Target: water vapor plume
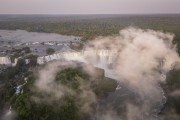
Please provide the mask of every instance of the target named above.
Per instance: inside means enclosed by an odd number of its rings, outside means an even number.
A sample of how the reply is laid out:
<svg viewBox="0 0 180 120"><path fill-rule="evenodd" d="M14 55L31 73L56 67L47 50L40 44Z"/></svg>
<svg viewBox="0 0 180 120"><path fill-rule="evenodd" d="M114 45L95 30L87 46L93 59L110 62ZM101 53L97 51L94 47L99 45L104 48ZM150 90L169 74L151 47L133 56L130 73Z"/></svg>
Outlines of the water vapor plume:
<svg viewBox="0 0 180 120"><path fill-rule="evenodd" d="M106 50L113 51L114 53L111 59L111 64L109 68L108 64L101 65L105 70L113 73L113 77L116 76L117 81L125 83L131 91L133 91L138 96L138 100L141 105L135 105L127 104L127 119L132 120L135 118L140 119L138 115L150 116L150 114L153 114L153 107L155 112L158 112L157 103L161 104L164 98L164 94L159 84L161 82L165 82L166 77L166 73L172 69L179 68L180 59L176 51L176 45L173 44L174 35L170 33L164 33L159 31L149 30L150 29L145 30L137 28L130 27L120 31L118 35L114 36L106 37L102 37L96 38L86 50L91 51L95 51ZM93 58L91 53L90 57ZM154 119L149 117L148 119Z"/></svg>
<svg viewBox="0 0 180 120"><path fill-rule="evenodd" d="M82 113L90 113L93 111L92 104L95 104L96 102L96 96L92 89L91 90L90 84L91 80L95 80L90 77L89 80L87 83L84 83L82 79L77 76L76 77L79 81L80 84L78 90L80 91L79 92L60 83L59 83L55 80L56 78L57 73L60 72L65 69L72 68L78 68L81 66L84 71L91 74L93 68L89 65L82 65L82 63L75 62L71 61L54 61L50 63L49 63L46 65L41 69L40 69L38 74L39 76L34 85L34 88L31 90L35 93L36 93L32 98L36 103L45 103L51 105L53 105L54 101L63 100L63 99L66 95L69 96L76 96L75 98L76 100L75 101L77 104L79 108ZM39 93L38 96L36 94ZM94 71L95 73L95 68Z"/></svg>
<svg viewBox="0 0 180 120"><path fill-rule="evenodd" d="M33 99L37 102L42 102L42 100L46 102L52 102L54 100L62 98L62 97L66 91L67 92L73 94L74 94L73 91L71 91L64 86L60 85L61 84L57 85L58 84L54 81L57 73L57 71L67 68L70 66L73 68L77 65L72 62L65 62L55 61L57 62L53 62L46 65L43 69L39 70L38 77L38 78L35 83L35 87L31 90L37 93L39 92L40 93L43 95L43 93L45 93L44 97L46 98L44 99L40 99L34 96L33 95ZM46 96L47 98L46 94L48 94L53 95L47 99Z"/></svg>
<svg viewBox="0 0 180 120"><path fill-rule="evenodd" d="M151 120L157 119L157 115L166 100L162 89L159 84L163 81L165 84L166 75L170 70L174 69L179 68L180 64L180 60L178 55L176 51L176 46L173 42L174 35L170 33L164 33L159 31L149 30L150 29L145 30L137 28L130 27L120 31L118 35L106 37L99 37L92 41L88 42L88 44L84 49L83 54L77 58L77 62L78 61L83 59L85 63L91 64L94 66L102 68L105 70L105 76L111 77L116 79L120 84L122 83L131 91L136 95L136 104L132 103L128 101L121 104L126 104L126 111L125 115L127 120L138 120L142 119ZM52 81L54 78L55 74L59 68L65 68L63 67L57 67L68 64L60 61L54 62L47 66L44 70L40 71L39 78L36 83L36 87L43 91L53 93L56 97L54 98L60 98L67 90L64 86L56 86ZM97 116L98 120L115 120L120 119L117 114L115 110L106 110L105 114ZM92 100L95 103L96 99L91 91L86 91L85 87L81 87L85 91L81 96L87 98L87 92ZM91 76L96 76L96 72L94 72L93 68L87 65L84 70L89 72ZM70 62L67 66L77 67L74 62ZM67 91L72 94L76 94L73 91L69 90ZM88 105L85 104L83 108L88 108ZM118 100L121 101L121 99Z"/></svg>

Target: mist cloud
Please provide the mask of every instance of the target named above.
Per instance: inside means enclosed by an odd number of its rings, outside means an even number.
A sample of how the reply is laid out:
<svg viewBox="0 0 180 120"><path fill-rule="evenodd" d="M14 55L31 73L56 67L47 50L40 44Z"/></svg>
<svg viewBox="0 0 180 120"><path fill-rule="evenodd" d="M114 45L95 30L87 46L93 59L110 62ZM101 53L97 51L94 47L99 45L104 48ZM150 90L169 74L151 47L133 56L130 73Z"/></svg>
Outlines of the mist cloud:
<svg viewBox="0 0 180 120"><path fill-rule="evenodd" d="M110 51L116 51L113 57L113 60L110 68L106 65L102 66L110 72L114 72L118 81L125 83L130 89L136 93L139 98L141 105L133 105L127 104L127 120L135 120L135 118L140 119L140 114L144 114L147 116L146 114L151 112L154 107L155 110L155 104L160 103L164 97L163 94L162 89L159 85L160 82L165 82L165 76L167 72L171 70L179 67L179 57L176 51L176 45L172 44L173 39L174 35L170 33L163 33L159 31L147 30L141 30L143 29L129 27L119 32L119 35L107 37L100 37L93 41L90 47L85 48L90 51L97 50L101 50L106 49ZM153 118L148 118L151 119Z"/></svg>
<svg viewBox="0 0 180 120"><path fill-rule="evenodd" d="M56 74L61 71L68 68L77 68L80 63L76 62L68 61L55 61L49 63L40 69L38 73L38 78L34 84L34 86L32 89L32 91L36 94L31 97L33 101L40 104L41 103L50 104L48 105L53 105L54 101L63 100L64 97L67 96L76 96L75 101L77 104L81 112L87 114L85 113L91 114L91 113L93 110L92 105L96 103L96 96L90 86L90 82L95 79L92 79L91 76L88 82L89 83L84 83L82 79L78 82L80 83L79 88L80 91L78 92L73 89L70 88L65 85L56 82ZM98 73L91 65L82 65L82 69L91 75L91 71ZM77 78L80 79L82 78Z"/></svg>
<svg viewBox="0 0 180 120"><path fill-rule="evenodd" d="M172 69L175 69L179 67L179 57L176 51L176 45L172 44L173 39L174 35L170 33L164 33L159 31L149 30L150 29L144 30L137 28L130 27L120 31L118 35L106 37L99 37L92 41L88 43L84 50L89 52L79 57L84 59L86 63L94 65L105 69L105 74L112 75L118 81L125 84L132 91L137 95L138 101L138 105L126 102L126 116L127 120L139 120L144 116L149 117L145 120L152 120L152 110L156 108L157 103L161 104L161 100L165 97L159 84L161 82L165 82L165 77L166 73ZM54 78L55 73L59 68L62 69L62 67L57 67L65 64L59 61L52 63L47 67L41 71L40 70L39 79L36 83L36 87L42 91L49 92L53 94L59 99L64 93L65 88L62 86L58 86L54 88L55 85L52 81ZM107 110L107 113L104 115L98 116L99 119L103 119L105 117L106 120L114 120L119 119L114 110ZM100 51L103 50L107 50L112 52L106 52L112 57L105 56L105 58L97 62L97 58L102 57L104 54L99 55L95 54L95 51ZM94 75L92 68L86 67L86 70L89 70L92 76ZM68 62L68 67L70 66L74 67L77 65L72 62L69 64ZM93 96L90 90L89 91L92 98L91 101L95 102L94 94ZM86 89L82 97L88 97ZM70 93L74 94L72 90ZM77 57L77 62L79 59Z"/></svg>

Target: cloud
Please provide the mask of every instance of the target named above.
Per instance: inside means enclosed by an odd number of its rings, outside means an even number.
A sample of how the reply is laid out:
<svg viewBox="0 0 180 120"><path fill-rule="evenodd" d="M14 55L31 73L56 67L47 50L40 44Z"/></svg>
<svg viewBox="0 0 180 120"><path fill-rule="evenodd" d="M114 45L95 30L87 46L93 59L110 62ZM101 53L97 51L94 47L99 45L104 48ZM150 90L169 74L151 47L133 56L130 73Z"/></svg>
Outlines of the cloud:
<svg viewBox="0 0 180 120"><path fill-rule="evenodd" d="M63 100L63 99L66 95L71 96L77 96L74 98L77 105L82 113L91 114L91 113L93 110L93 109L92 105L96 103L97 101L95 93L93 91L90 86L91 80L95 80L90 78L89 77L89 81L84 83L82 79L81 81L82 78L77 78L79 83L79 92L75 91L74 89L70 88L65 85L56 82L55 79L57 72L59 72L67 68L73 68L82 67L82 70L86 71L86 72L91 74L93 68L89 65L84 65L81 63L69 61L54 61L49 63L39 70L38 74L38 78L34 84L34 86L32 89L34 95L30 98L37 103L45 103L51 105L53 105L54 101ZM97 71L96 70L95 68L93 72Z"/></svg>
<svg viewBox="0 0 180 120"><path fill-rule="evenodd" d="M42 100L46 101L47 102L52 102L54 100L61 99L66 92L67 92L71 94L75 94L74 92L64 86L60 85L62 84L57 84L55 81L55 77L57 73L57 72L61 70L69 67L70 65L72 68L76 66L74 63L70 62L66 62L56 61L57 62L53 62L46 65L43 69L39 70L38 77L38 79L36 81L34 86L36 86L31 90L36 93L40 93L46 98L48 93L51 97L47 98L49 99L40 99L34 96L32 97L37 103L38 101L42 102Z"/></svg>
<svg viewBox="0 0 180 120"><path fill-rule="evenodd" d="M127 119L130 120L137 117L139 120L139 115L150 113L156 106L156 104L161 102L164 97L162 90L159 84L161 82L165 82L165 77L166 73L172 69L178 68L180 60L178 55L176 51L176 45L172 44L173 39L174 35L170 33L163 33L159 31L149 30L150 29L144 30L137 28L130 27L120 31L118 35L114 36L96 38L86 50L91 51L105 50L114 51L113 57L111 63L111 67L108 67L108 63L104 62L105 64L101 66L106 70L104 71L113 72L117 81L125 83L132 91L136 93L139 98L139 101L141 101L141 105L137 105L133 106L128 104L127 106L128 111L127 112ZM93 58L95 55L89 53L89 58ZM107 60L106 57L102 62ZM97 62L91 64L97 64ZM132 115L134 117L128 117ZM128 109L129 107L132 109Z"/></svg>
<svg viewBox="0 0 180 120"><path fill-rule="evenodd" d="M137 28L130 27L120 31L118 35L106 37L99 37L94 40L89 42L87 46L85 46L84 52L81 56L77 57L77 60L84 60L88 64L102 68L105 70L105 75L116 79L119 83L123 83L128 88L133 91L138 99L136 104L127 101L126 106L126 111L125 115L127 120L138 120L146 116L146 120L154 120L153 114L155 113L151 112L156 109L160 109L162 108L157 108L158 104L163 104L161 103L164 98L164 94L159 84L161 82L165 82L165 77L166 73L172 69L178 68L180 60L178 55L176 51L176 45L172 44L173 39L174 35L170 33L164 33L159 31L149 30L150 29L145 30ZM67 67L76 67L77 65L73 62L68 63L66 62L59 61L50 63L44 68L39 72L39 78L36 83L35 86L41 91L49 93L59 99L67 91L72 94L76 94L74 92L61 85L58 85L53 82L57 70L62 69ZM89 95L91 99L92 98L91 102L86 101L88 104L83 107L83 109L88 108L89 104L94 103L96 100L91 90L87 89L87 85L82 87L84 91L81 97L84 98L88 98ZM98 119L116 120L118 117L115 110L108 110L108 108L106 113L102 115L98 115ZM96 75L93 68L90 66L86 66L84 70L89 72L91 76ZM155 115L158 113L156 111ZM76 59L72 60L76 61Z"/></svg>

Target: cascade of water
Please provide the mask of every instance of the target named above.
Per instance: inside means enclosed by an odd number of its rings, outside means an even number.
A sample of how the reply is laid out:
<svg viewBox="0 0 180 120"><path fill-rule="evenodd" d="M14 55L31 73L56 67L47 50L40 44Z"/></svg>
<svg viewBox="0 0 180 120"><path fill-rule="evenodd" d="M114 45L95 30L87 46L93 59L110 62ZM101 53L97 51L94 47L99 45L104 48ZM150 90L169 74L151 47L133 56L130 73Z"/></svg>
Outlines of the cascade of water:
<svg viewBox="0 0 180 120"><path fill-rule="evenodd" d="M0 64L3 64L7 65L11 64L11 61L9 57L0 57Z"/></svg>

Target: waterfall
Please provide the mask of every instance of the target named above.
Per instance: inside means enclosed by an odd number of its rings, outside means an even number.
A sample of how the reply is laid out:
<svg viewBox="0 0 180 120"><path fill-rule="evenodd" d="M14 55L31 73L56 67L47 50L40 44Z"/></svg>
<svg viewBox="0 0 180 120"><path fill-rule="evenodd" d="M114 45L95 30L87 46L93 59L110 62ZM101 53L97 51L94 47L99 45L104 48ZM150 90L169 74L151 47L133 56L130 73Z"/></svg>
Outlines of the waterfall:
<svg viewBox="0 0 180 120"><path fill-rule="evenodd" d="M0 64L11 65L11 62L10 57L4 56L6 57L0 57Z"/></svg>

